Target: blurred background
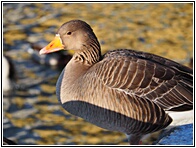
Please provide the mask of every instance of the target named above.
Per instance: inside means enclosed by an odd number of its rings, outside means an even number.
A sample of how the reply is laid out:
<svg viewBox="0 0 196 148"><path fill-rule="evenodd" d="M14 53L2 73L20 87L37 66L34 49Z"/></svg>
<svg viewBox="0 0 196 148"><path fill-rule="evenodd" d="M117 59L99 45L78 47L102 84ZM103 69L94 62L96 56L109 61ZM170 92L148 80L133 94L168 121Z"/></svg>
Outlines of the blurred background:
<svg viewBox="0 0 196 148"><path fill-rule="evenodd" d="M191 66L190 62L193 55L193 3L3 3L3 56L2 60L3 102L3 135L21 145L81 145L114 144L121 145L128 144L125 135L121 133L108 131L95 126L66 112L59 104L55 94L55 86L58 77L63 68L70 59L73 51L65 51L44 56L40 56L38 52L41 48L49 43L54 37L58 28L65 22L75 19L80 19L85 21L91 25L101 44L102 53L119 48L123 48L139 50L156 54L171 59L187 66ZM144 142L144 144L150 144L159 136L158 135Z"/></svg>

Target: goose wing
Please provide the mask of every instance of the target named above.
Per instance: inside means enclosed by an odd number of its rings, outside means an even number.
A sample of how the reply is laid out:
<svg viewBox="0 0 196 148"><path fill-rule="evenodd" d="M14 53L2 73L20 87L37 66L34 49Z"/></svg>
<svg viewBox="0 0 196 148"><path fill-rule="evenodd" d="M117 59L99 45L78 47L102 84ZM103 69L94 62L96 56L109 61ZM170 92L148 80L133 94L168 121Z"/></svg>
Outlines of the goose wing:
<svg viewBox="0 0 196 148"><path fill-rule="evenodd" d="M94 70L98 78L102 80L104 84L110 87L119 91L122 91L128 94L138 96L136 97L147 99L152 101L161 107L165 110L179 111L188 110L193 108L192 102L193 98L193 82L192 69L179 64L173 61L155 55L142 52L138 52L131 50L127 50L117 50L109 52L105 54L103 60L96 65Z"/></svg>

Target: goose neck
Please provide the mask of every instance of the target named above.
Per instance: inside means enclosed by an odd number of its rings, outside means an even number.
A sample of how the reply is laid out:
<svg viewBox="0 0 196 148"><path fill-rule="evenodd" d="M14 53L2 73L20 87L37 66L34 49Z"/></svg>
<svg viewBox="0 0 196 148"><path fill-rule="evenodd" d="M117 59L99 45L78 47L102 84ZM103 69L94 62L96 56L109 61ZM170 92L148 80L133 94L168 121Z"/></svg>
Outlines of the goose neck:
<svg viewBox="0 0 196 148"><path fill-rule="evenodd" d="M73 57L75 60L80 62L86 65L91 66L96 63L100 61L101 59L101 51L100 46L98 42L93 42L89 44L84 44L82 49L75 53Z"/></svg>

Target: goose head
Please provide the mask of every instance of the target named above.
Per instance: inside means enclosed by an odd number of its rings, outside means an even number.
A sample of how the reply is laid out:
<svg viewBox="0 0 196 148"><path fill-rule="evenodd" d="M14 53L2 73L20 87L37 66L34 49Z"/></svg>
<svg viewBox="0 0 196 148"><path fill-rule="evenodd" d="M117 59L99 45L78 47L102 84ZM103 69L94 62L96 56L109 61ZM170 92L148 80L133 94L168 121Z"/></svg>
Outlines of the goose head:
<svg viewBox="0 0 196 148"><path fill-rule="evenodd" d="M75 52L80 51L86 48L92 41L98 44L99 44L97 39L92 29L86 22L79 20L73 20L63 24L58 30L55 37L47 46L40 50L40 54L45 54L58 51L61 50L74 50Z"/></svg>

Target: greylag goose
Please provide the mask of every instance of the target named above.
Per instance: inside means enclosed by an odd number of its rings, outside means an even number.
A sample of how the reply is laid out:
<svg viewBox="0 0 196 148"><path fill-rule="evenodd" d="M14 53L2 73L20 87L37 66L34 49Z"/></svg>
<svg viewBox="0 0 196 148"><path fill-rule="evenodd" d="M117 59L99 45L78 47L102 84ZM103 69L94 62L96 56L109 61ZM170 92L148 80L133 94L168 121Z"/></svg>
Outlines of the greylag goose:
<svg viewBox="0 0 196 148"><path fill-rule="evenodd" d="M191 110L193 107L193 70L170 60L153 54L125 49L120 49L107 52L105 55L101 56L101 48L97 38L92 29L86 22L79 20L73 20L63 24L59 29L54 40L45 47L40 50L40 54L44 54L61 50L74 50L75 52L73 56L60 75L56 85L56 93L59 101L65 109L72 114L80 117L100 127L110 130L120 131L126 134L130 144L136 145L140 143L140 139L146 134L160 130L167 127L172 122L172 118L165 111L180 111Z"/></svg>

